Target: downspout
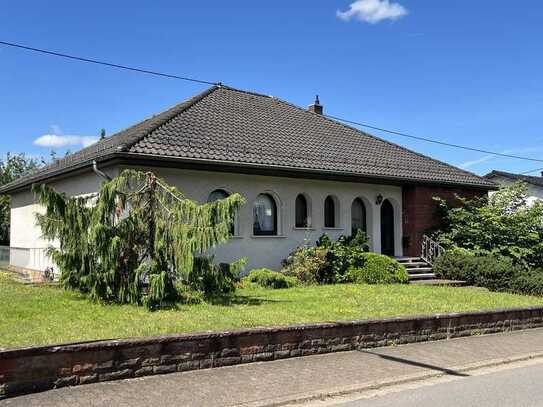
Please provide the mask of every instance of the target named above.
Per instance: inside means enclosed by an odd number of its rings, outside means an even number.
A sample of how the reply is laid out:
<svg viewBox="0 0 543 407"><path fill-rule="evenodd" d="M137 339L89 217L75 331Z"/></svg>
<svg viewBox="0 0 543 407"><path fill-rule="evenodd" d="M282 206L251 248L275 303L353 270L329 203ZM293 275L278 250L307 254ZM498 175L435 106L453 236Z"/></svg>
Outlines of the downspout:
<svg viewBox="0 0 543 407"><path fill-rule="evenodd" d="M96 160L93 160L93 171L99 176L107 180L107 181L111 181L112 179L111 177L106 174L102 171L98 169L97 163Z"/></svg>

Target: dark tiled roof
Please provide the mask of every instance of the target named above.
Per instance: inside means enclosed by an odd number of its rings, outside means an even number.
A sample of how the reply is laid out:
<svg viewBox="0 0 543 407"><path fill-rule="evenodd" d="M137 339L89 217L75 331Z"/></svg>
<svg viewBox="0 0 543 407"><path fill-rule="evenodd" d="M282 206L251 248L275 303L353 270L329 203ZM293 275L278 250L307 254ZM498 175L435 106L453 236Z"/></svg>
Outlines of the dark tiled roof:
<svg viewBox="0 0 543 407"><path fill-rule="evenodd" d="M0 192L6 192L89 164L96 159L104 159L127 154L132 157L165 157L182 160L201 160L227 162L241 167L251 165L311 172L328 172L378 179L382 178L396 181L423 182L493 188L495 184L484 178L409 150L276 98L222 86L214 86L201 94L170 109L65 158L31 176L23 178L1 188Z"/></svg>
<svg viewBox="0 0 543 407"><path fill-rule="evenodd" d="M495 170L484 176L484 177L488 179L492 179L496 177L502 177L510 179L516 181L522 181L534 185L538 186L543 187L543 176L531 176L506 172L502 171Z"/></svg>

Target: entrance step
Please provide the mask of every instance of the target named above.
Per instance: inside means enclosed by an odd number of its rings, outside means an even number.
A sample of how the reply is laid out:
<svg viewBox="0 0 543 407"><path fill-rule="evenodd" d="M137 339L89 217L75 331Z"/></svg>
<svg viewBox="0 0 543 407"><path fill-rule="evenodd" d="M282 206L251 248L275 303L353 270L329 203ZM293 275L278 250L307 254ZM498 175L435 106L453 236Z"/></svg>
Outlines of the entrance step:
<svg viewBox="0 0 543 407"><path fill-rule="evenodd" d="M414 280L410 281L411 284L420 285L441 286L445 286L462 287L467 285L466 281L458 280L450 280L442 279L434 278L436 279L418 280Z"/></svg>
<svg viewBox="0 0 543 407"><path fill-rule="evenodd" d="M409 275L409 281L413 282L432 281L437 279L431 265L419 257L400 257L395 259L405 267Z"/></svg>

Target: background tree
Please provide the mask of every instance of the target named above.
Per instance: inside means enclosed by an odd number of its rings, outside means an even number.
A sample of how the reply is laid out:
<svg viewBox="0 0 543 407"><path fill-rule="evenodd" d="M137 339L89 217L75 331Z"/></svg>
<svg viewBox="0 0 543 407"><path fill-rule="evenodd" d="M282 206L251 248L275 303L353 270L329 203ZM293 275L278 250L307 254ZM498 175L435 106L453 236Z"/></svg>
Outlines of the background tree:
<svg viewBox="0 0 543 407"><path fill-rule="evenodd" d="M33 173L39 169L44 163L43 159L38 159L26 157L25 154L17 154L13 155L8 153L5 159L0 159L0 186L7 184L23 176ZM9 245L10 225L10 200L8 195L0 195L0 245Z"/></svg>
<svg viewBox="0 0 543 407"><path fill-rule="evenodd" d="M106 138L106 131L103 127L100 132L100 140L102 140Z"/></svg>
<svg viewBox="0 0 543 407"><path fill-rule="evenodd" d="M463 206L456 208L450 208L444 200L440 200L440 207L443 212L444 223L440 230L435 233L437 240L446 248L458 247L469 250L477 255L497 254L511 258L515 263L534 268L543 267L543 202L537 201L532 205L527 205L527 186L521 181L508 187L502 188L488 198L482 198L471 200L461 199Z"/></svg>
<svg viewBox="0 0 543 407"><path fill-rule="evenodd" d="M47 252L61 270L60 282L63 286L87 293L94 299L123 303L144 304L151 308L175 301L184 287L204 291L209 290L219 293L232 289L233 281L224 281L240 263L223 268L201 259L210 248L227 240L230 236L231 225L237 210L244 202L240 194L232 194L225 199L203 204L187 199L174 187L170 186L150 173L125 170L117 177L103 184L97 197L71 198L55 191L45 184L34 187L38 200L45 208L45 214L36 216L44 237L59 242L59 248L50 247Z"/></svg>

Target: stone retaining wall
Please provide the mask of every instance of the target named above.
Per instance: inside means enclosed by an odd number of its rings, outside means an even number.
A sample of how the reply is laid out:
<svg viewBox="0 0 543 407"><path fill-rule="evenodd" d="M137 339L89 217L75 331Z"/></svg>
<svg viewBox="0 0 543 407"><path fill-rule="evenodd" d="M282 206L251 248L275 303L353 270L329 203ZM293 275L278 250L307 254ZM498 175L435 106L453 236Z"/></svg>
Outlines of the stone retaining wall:
<svg viewBox="0 0 543 407"><path fill-rule="evenodd" d="M284 327L260 328L226 332L172 335L137 339L109 340L61 345L16 349L0 351L0 398L59 387L135 377L208 368L316 354L443 339L539 327L543 326L543 307L530 308L396 318L297 325Z"/></svg>

